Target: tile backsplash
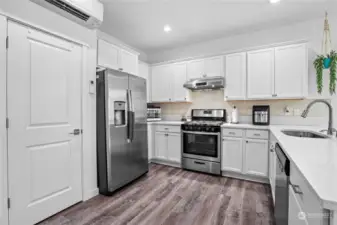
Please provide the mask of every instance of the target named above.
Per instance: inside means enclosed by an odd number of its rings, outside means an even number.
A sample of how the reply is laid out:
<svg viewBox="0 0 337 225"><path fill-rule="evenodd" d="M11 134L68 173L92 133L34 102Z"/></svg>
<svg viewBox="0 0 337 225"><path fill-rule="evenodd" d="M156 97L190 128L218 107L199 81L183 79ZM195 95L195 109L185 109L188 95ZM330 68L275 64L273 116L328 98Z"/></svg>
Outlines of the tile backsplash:
<svg viewBox="0 0 337 225"><path fill-rule="evenodd" d="M174 118L179 119L183 116L190 117L192 109L215 109L222 108L226 109L229 114L233 106L237 107L239 111L240 117L246 117L252 115L252 105L270 105L271 116L279 117L280 116L294 117L298 117L303 110L312 99L300 100L280 100L242 101L224 101L224 95L223 90L218 90L214 91L201 91L191 92L192 103L168 103L158 104L161 106L163 118ZM327 117L327 107L322 104L318 104L320 105L313 106L308 116L311 117ZM285 109L287 106L289 110L289 113L285 114Z"/></svg>

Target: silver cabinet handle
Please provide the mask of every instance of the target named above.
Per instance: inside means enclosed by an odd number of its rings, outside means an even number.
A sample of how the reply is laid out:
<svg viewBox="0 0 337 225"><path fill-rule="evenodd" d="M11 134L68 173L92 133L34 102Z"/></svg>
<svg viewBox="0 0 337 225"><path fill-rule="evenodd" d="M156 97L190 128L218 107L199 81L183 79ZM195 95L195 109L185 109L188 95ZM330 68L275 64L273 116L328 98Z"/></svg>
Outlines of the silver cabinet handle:
<svg viewBox="0 0 337 225"><path fill-rule="evenodd" d="M301 190L299 185L296 185L292 184L293 189L296 194L298 194L303 195L303 194L302 190Z"/></svg>
<svg viewBox="0 0 337 225"><path fill-rule="evenodd" d="M233 135L237 134L234 132L229 132L229 134Z"/></svg>
<svg viewBox="0 0 337 225"><path fill-rule="evenodd" d="M254 134L254 136L261 136L261 134Z"/></svg>

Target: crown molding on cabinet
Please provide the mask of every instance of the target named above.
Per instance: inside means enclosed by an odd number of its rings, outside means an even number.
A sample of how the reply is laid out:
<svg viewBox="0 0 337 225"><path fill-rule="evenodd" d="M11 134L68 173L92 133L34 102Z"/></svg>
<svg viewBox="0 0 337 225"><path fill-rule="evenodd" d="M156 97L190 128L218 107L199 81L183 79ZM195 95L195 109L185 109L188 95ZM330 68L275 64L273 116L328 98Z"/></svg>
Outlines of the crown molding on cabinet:
<svg viewBox="0 0 337 225"><path fill-rule="evenodd" d="M196 56L194 57L182 58L174 60L166 61L158 63L152 63L154 64L149 63L150 66L156 66L174 63L191 61L194 60L205 58L209 58L219 56L237 53L241 52L245 52L258 50L262 49L279 47L289 45L305 43L309 42L309 40L307 39L301 39L297 40L284 42L274 43L275 44L262 45L253 47L238 49L221 52L212 54L208 54Z"/></svg>

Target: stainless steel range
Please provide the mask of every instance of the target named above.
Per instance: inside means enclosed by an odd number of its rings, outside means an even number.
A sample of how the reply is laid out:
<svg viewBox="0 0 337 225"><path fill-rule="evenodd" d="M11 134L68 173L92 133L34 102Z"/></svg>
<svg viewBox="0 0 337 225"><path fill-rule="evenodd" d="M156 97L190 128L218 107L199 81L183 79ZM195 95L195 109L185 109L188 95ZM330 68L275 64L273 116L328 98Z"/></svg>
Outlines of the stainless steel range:
<svg viewBox="0 0 337 225"><path fill-rule="evenodd" d="M221 126L226 120L226 110L222 109L194 109L192 112L192 121L182 124L182 167L185 169L198 171L212 174L221 175Z"/></svg>

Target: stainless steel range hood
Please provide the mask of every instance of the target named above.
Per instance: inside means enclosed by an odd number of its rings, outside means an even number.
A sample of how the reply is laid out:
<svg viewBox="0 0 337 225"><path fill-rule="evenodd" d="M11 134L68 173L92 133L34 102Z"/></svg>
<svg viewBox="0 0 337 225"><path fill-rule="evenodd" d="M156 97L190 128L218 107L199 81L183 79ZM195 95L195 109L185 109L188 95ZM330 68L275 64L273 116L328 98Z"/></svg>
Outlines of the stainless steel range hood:
<svg viewBox="0 0 337 225"><path fill-rule="evenodd" d="M224 88L224 77L220 77L206 77L202 78L192 79L186 82L183 86L188 89L195 90L202 90L209 89L214 90Z"/></svg>

